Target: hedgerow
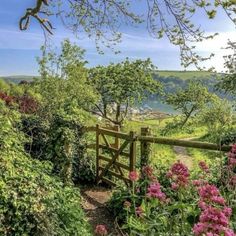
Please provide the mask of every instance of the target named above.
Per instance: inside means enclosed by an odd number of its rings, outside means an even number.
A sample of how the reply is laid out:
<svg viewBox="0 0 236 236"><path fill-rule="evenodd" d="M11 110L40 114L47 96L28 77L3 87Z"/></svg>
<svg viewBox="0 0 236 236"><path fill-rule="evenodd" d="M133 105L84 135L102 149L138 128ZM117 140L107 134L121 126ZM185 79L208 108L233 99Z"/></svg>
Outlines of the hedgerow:
<svg viewBox="0 0 236 236"><path fill-rule="evenodd" d="M20 115L17 111L10 109L5 106L4 102L0 101L0 193L0 235L8 236L37 235L51 236L56 235L90 235L90 229L85 219L85 217L80 205L81 198L78 189L70 186L65 186L58 177L52 175L52 165L50 162L33 159L26 153L24 149L25 135L16 128L20 122Z"/></svg>

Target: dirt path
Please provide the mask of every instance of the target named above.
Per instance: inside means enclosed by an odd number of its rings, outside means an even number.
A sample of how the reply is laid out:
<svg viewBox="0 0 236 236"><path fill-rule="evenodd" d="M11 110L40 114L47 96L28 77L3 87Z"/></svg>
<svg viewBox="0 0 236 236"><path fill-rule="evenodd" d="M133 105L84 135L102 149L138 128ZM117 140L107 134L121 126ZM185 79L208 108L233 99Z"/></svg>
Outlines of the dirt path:
<svg viewBox="0 0 236 236"><path fill-rule="evenodd" d="M185 147L173 146L173 149L176 154L176 159L181 161L183 163L190 169L192 169L193 164L192 162L192 158L188 153L186 148Z"/></svg>
<svg viewBox="0 0 236 236"><path fill-rule="evenodd" d="M87 216L88 220L92 227L93 231L95 230L97 224L103 224L107 226L108 232L110 234L115 236L119 236L120 235L116 230L115 223L114 225L115 220L112 214L108 210L106 205L110 198L112 194L110 190L103 187L95 186L93 186L89 187L83 187L81 188L82 202L82 206Z"/></svg>
<svg viewBox="0 0 236 236"><path fill-rule="evenodd" d="M176 154L176 159L179 160L183 163L191 170L193 166L192 157L188 154L187 149L186 147L173 146L173 149ZM194 139L194 137L192 138L186 138L182 140L188 140L190 141Z"/></svg>

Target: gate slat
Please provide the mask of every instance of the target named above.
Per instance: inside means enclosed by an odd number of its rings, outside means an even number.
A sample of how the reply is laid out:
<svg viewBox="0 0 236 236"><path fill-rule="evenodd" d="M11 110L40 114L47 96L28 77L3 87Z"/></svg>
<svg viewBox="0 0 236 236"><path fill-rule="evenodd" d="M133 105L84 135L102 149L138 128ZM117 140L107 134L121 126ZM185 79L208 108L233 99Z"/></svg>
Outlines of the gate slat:
<svg viewBox="0 0 236 236"><path fill-rule="evenodd" d="M127 141L126 139L123 144L121 146L117 153L113 156L111 160L108 164L100 174L99 176L98 174L97 181L98 183L107 171L113 164L115 162L119 155L129 143L128 139Z"/></svg>
<svg viewBox="0 0 236 236"><path fill-rule="evenodd" d="M116 177L125 181L126 182L130 183L130 180L127 178L123 176L118 174L119 173L117 173L113 171L109 170L106 172ZM104 170L106 168L102 167L99 167L100 170Z"/></svg>
<svg viewBox="0 0 236 236"><path fill-rule="evenodd" d="M99 147L100 148L109 150L113 152L117 152L119 149L111 147L108 147L105 145L100 144ZM125 152L122 151L120 154L122 156L128 157L131 155L129 153Z"/></svg>
<svg viewBox="0 0 236 236"><path fill-rule="evenodd" d="M130 171L130 167L125 165L126 164L121 163L116 161L114 164L117 165L122 168L126 170ZM103 160L107 162L110 162L111 160L111 159L104 156L100 154L99 157L99 159Z"/></svg>

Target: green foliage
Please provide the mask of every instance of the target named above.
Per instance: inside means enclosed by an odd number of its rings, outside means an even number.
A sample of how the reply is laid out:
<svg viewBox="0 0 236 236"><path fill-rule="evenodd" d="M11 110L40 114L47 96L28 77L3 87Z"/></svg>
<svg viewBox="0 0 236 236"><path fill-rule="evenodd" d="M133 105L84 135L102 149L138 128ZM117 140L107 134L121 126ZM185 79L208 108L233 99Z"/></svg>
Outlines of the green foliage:
<svg viewBox="0 0 236 236"><path fill-rule="evenodd" d="M195 24L192 16L199 16L199 11L211 19L215 17L219 9L223 9L234 24L236 21L234 13L235 11L235 1L203 0L199 1L195 0L190 0L186 3L181 0L175 0L174 5L172 0L166 0L164 5L161 0L151 1L112 1L108 0L100 1L95 0L90 2L82 1L65 1L57 0L51 2L46 0L37 0L35 6L27 9L25 13L20 19L19 26L22 31L28 29L32 18L36 18L44 30L50 34L53 34L53 26L47 18L53 14L60 18L64 26L68 28L77 36L84 35L95 40L97 49L100 53L104 53L100 46L104 46L114 49L113 46L120 42L122 34L120 29L122 25L141 26L147 25L147 32L153 37L158 39L165 37L174 45L180 47L181 64L186 67L192 64L199 68L199 63L211 58L214 54L203 56L198 53L194 44L207 39L211 39L218 34L216 32L211 35L205 34L204 29ZM141 7L139 8L135 7L138 3Z"/></svg>
<svg viewBox="0 0 236 236"><path fill-rule="evenodd" d="M24 134L15 127L20 121L20 114L13 110L7 109L0 100L0 157L0 203L0 234L7 236L14 235L18 236L25 235L53 235L57 236L61 235L90 235L90 231L80 206L80 198L79 191L70 187L63 187L63 184L56 178L51 176L51 164L48 162L42 162L31 159L29 155L25 154L23 144L26 140Z"/></svg>
<svg viewBox="0 0 236 236"><path fill-rule="evenodd" d="M219 89L223 89L226 93L229 93L235 96L236 86L236 46L236 42L230 41L229 40L227 49L231 49L232 51L232 53L226 56L225 57L225 67L227 70L227 72L221 79L218 83L217 86Z"/></svg>
<svg viewBox="0 0 236 236"><path fill-rule="evenodd" d="M232 126L232 120L233 116L232 111L232 106L227 100L218 98L219 97L214 97L213 101L200 112L199 116L200 124L202 125L206 125L208 129L208 133L216 137L217 137L220 133L222 137L222 133L226 130L230 129Z"/></svg>
<svg viewBox="0 0 236 236"><path fill-rule="evenodd" d="M179 78L184 81L196 78L199 79L204 79L206 80L211 77L217 77L221 76L219 74L207 71L197 71L199 70L194 71L188 70L184 71L166 70L159 70L155 72L155 75L165 78L165 79L170 78Z"/></svg>
<svg viewBox="0 0 236 236"><path fill-rule="evenodd" d="M174 167L168 167L160 165L155 167L155 171L148 166L148 172L142 171L142 177L135 181L134 180L132 188L119 188L114 192L109 205L122 226L123 230L129 235L194 235L193 228L196 223L199 222L200 210L199 203L202 195L197 190L208 183L218 187L221 195L225 198L227 206L231 207L232 211L232 215L230 218L230 226L234 230L236 229L235 220L236 215L235 208L235 186L228 183L232 175L227 176L227 160L225 163L212 161L208 160L210 167L204 171L197 162L195 168L191 173L185 185L174 187L173 183L178 183L178 176L172 176L170 171ZM198 161L202 161L201 157ZM220 207L215 205L212 207ZM150 185L157 185L152 187ZM224 173L224 167L226 171ZM211 230L209 226L209 231Z"/></svg>
<svg viewBox="0 0 236 236"><path fill-rule="evenodd" d="M82 129L84 125L91 123L92 117L87 111L92 107L96 100L97 96L92 86L88 85L88 73L83 59L84 51L77 46L70 43L68 39L62 43L61 51L57 52L53 51L46 51L43 48L43 56L39 61L42 78L30 86L39 98L41 106L37 113L32 116L24 116L22 121L23 125L23 131L32 139L26 145L27 151L35 158L43 160L50 160L53 164L53 172L59 175L65 184L71 181L78 182L79 178L93 180L94 178L94 166L85 156L85 150L82 136L83 136Z"/></svg>
<svg viewBox="0 0 236 236"><path fill-rule="evenodd" d="M106 119L116 124L120 125L125 119L127 115L129 108L140 103L150 94L159 93L160 84L152 78L152 71L154 67L150 60L148 59L144 61L138 60L131 62L127 59L121 63L115 64L111 64L106 67L99 66L91 69L89 73L90 83L97 91L100 95L100 100L96 105L94 113L101 116ZM113 117L111 113L115 113Z"/></svg>
<svg viewBox="0 0 236 236"><path fill-rule="evenodd" d="M86 61L84 61L84 50L73 44L68 40L62 41L61 50L57 53L53 50L47 51L43 48L42 50L43 54L42 58L38 59L40 67L40 71L42 76L42 80L39 80L36 86L36 90L40 93L42 100L43 106L43 110L49 113L56 110L60 109L64 104L73 103L73 105L78 107L82 110L89 110L92 105L94 104L97 99L97 96L93 87L88 84L88 71L85 67Z"/></svg>
<svg viewBox="0 0 236 236"><path fill-rule="evenodd" d="M180 124L182 128L185 124L186 124L190 117L197 114L200 111L210 102L211 102L213 96L212 94L208 92L207 88L197 82L191 82L186 89L182 89L180 90L175 94L171 94L167 95L166 102L168 104L172 106L177 110L180 111L183 116L183 119Z"/></svg>

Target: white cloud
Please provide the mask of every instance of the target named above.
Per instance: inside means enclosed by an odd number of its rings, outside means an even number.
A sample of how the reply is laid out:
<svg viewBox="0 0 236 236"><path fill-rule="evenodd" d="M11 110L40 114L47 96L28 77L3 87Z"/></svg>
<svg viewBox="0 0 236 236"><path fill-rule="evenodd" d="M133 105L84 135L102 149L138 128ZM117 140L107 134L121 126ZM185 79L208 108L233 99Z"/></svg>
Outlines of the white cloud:
<svg viewBox="0 0 236 236"><path fill-rule="evenodd" d="M106 49L106 54L103 56L98 55L93 41L82 35L81 34L81 39L77 39L73 34L68 31L57 30L52 38L52 42L57 46L59 46L61 41L65 38L69 38L71 41L76 43L83 48L87 50L87 58L91 63L92 65L101 64L106 64L113 61L119 61L127 57L134 59L150 57L156 65L170 70L173 67L181 69L179 61L179 48L169 43L169 41L165 38L159 40L148 36L141 36L134 33L124 33L122 42L116 46L123 53L116 55ZM24 32L17 30L0 29L0 49L8 49L31 50L39 50L40 46L44 43L44 38L42 30L34 33L28 31ZM227 54L227 50L221 48L226 46L228 39L236 39L236 32L232 31L228 32L223 32L211 40L204 41L196 44L196 51L203 55L208 55L214 52L216 56L211 60L203 63L207 67L215 66L218 71L223 71L223 56Z"/></svg>

